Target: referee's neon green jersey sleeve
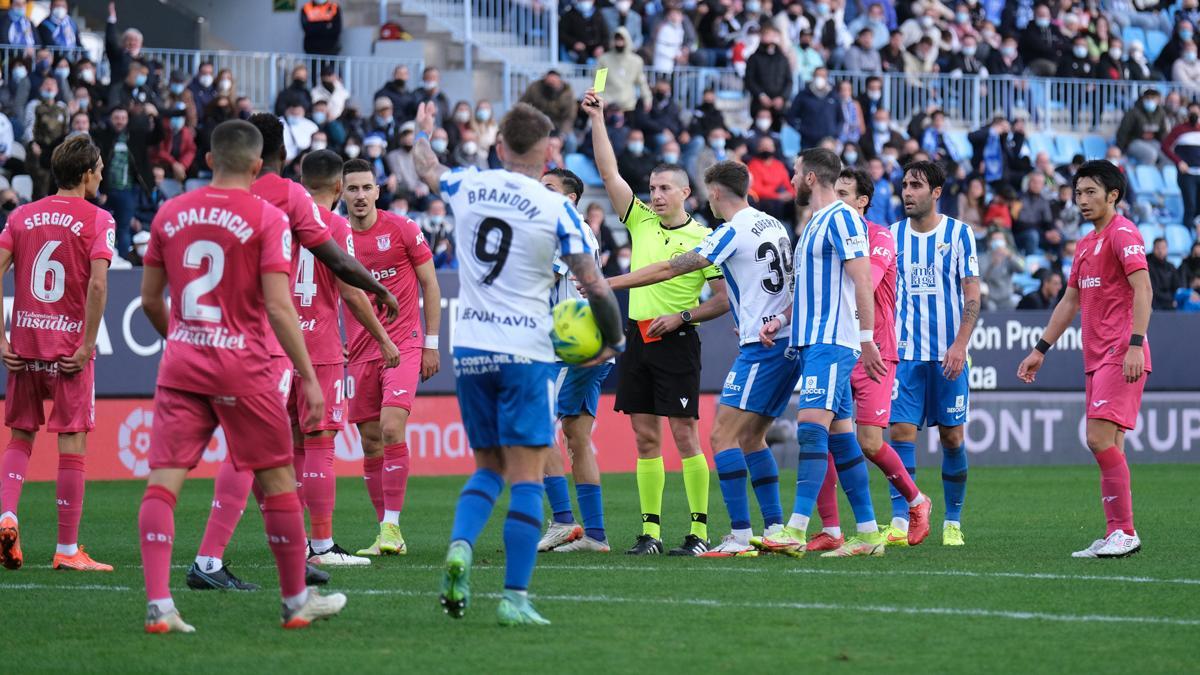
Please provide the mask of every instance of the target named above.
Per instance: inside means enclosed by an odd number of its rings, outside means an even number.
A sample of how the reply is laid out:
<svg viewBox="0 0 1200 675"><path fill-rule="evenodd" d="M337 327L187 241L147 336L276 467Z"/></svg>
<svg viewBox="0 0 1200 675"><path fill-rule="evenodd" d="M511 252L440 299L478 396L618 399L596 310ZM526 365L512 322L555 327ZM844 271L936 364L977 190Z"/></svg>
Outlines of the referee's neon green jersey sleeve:
<svg viewBox="0 0 1200 675"><path fill-rule="evenodd" d="M650 264L669 260L675 256L695 249L712 230L691 218L682 226L672 229L662 227L660 219L641 199L634 198L622 220L630 233L631 245L631 272ZM649 286L630 289L629 318L633 320L651 319L662 315L678 313L696 306L701 289L707 280L723 277L719 267L712 266Z"/></svg>

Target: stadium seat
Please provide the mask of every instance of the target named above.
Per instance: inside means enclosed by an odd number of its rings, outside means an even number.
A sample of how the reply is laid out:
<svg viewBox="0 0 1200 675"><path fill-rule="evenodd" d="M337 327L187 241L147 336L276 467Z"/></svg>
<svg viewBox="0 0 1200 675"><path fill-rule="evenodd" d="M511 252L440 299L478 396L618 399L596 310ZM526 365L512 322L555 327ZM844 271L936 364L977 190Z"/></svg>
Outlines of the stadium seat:
<svg viewBox="0 0 1200 675"><path fill-rule="evenodd" d="M1171 194L1168 192L1164 194L1164 206L1169 217L1169 222L1182 224L1183 212L1183 203L1182 196L1178 194Z"/></svg>
<svg viewBox="0 0 1200 675"><path fill-rule="evenodd" d="M1139 165L1133 169L1135 188L1135 192L1139 194L1160 195L1165 191L1165 187L1162 175L1155 166L1147 165Z"/></svg>
<svg viewBox="0 0 1200 675"><path fill-rule="evenodd" d="M164 179L162 185L162 190L165 196L169 199L179 195L183 192L183 184L176 180L172 179Z"/></svg>
<svg viewBox="0 0 1200 675"><path fill-rule="evenodd" d="M1034 291L1040 286L1040 281L1034 278L1032 274L1025 272L1015 273L1012 278L1013 287L1019 294L1024 295Z"/></svg>
<svg viewBox="0 0 1200 675"><path fill-rule="evenodd" d="M1094 231L1095 228L1093 224L1089 222L1083 222L1080 226L1079 238L1081 239L1089 234Z"/></svg>
<svg viewBox="0 0 1200 675"><path fill-rule="evenodd" d="M578 175L585 185L591 187L603 186L603 181L597 169L591 160L585 155L578 153L572 153L565 157L567 169Z"/></svg>
<svg viewBox="0 0 1200 675"><path fill-rule="evenodd" d="M1157 59L1163 49L1170 39L1167 34L1157 30L1148 30L1145 34L1145 55L1148 60L1152 62Z"/></svg>
<svg viewBox="0 0 1200 675"><path fill-rule="evenodd" d="M23 201L31 201L33 193L33 182L31 176L24 174L12 176L11 183L11 187Z"/></svg>
<svg viewBox="0 0 1200 675"><path fill-rule="evenodd" d="M1141 234L1145 245L1148 250L1152 245L1155 239L1165 236L1164 226L1156 224L1144 224L1137 226Z"/></svg>
<svg viewBox="0 0 1200 675"><path fill-rule="evenodd" d="M1051 155L1053 162L1057 165L1065 164L1069 163L1076 154L1084 154L1084 148L1081 139L1077 136L1064 134L1056 137L1054 151Z"/></svg>
<svg viewBox="0 0 1200 675"><path fill-rule="evenodd" d="M1147 34L1141 27L1129 26L1120 32L1126 47L1134 40L1141 42L1147 54L1148 60L1152 62L1156 57L1149 56L1149 50L1147 46Z"/></svg>
<svg viewBox="0 0 1200 675"><path fill-rule="evenodd" d="M1026 268L1026 272L1031 275L1036 273L1039 269L1047 269L1051 267L1050 259L1045 254L1039 253L1030 254L1025 257Z"/></svg>
<svg viewBox="0 0 1200 675"><path fill-rule="evenodd" d="M1103 137L1096 135L1088 135L1083 138L1082 142L1085 159L1104 159L1110 143Z"/></svg>
<svg viewBox="0 0 1200 675"><path fill-rule="evenodd" d="M1035 159L1038 153L1045 152L1053 156L1054 150L1052 137L1039 133L1031 133L1026 140L1031 160Z"/></svg>
<svg viewBox="0 0 1200 675"><path fill-rule="evenodd" d="M1169 254L1174 255L1185 256L1189 254L1194 239L1191 231L1180 225L1168 225L1166 228L1166 236Z"/></svg>
<svg viewBox="0 0 1200 675"><path fill-rule="evenodd" d="M206 186L212 181L208 178L191 178L186 181L184 185L184 189L189 192Z"/></svg>
<svg viewBox="0 0 1200 675"><path fill-rule="evenodd" d="M799 133L794 128L787 124L783 124L781 129L780 136L781 146L781 150L785 158L794 158L800 151L800 146L801 142Z"/></svg>
<svg viewBox="0 0 1200 675"><path fill-rule="evenodd" d="M1162 176L1164 184L1164 195L1180 195L1181 193L1178 184L1178 170L1176 166L1172 165L1167 165L1162 170Z"/></svg>

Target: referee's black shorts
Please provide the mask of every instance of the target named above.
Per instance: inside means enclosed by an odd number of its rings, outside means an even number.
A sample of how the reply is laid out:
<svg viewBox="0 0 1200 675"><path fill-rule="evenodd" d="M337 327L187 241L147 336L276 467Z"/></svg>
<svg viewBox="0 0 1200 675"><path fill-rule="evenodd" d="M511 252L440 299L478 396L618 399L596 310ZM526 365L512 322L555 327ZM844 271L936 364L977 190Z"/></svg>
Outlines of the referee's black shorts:
<svg viewBox="0 0 1200 675"><path fill-rule="evenodd" d="M696 326L688 324L662 336L661 340L645 343L636 321L629 320L626 326L627 349L618 361L619 378L614 409L627 414L643 413L669 417L690 417L698 420L701 365L701 346Z"/></svg>

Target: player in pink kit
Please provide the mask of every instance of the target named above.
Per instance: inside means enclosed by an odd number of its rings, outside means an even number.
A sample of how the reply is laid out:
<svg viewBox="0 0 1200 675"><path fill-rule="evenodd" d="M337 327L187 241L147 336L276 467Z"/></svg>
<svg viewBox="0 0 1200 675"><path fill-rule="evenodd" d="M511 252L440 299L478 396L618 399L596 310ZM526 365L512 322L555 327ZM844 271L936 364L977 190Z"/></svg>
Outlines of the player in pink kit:
<svg viewBox="0 0 1200 675"><path fill-rule="evenodd" d="M286 214L293 236L292 259L298 261L300 247L307 249L338 278L375 296L376 302L385 307L390 316L396 312L396 299L358 261L335 242L320 215L318 207L302 186L281 176L285 153L282 122L272 115L261 113L250 117L250 123L258 129L263 139L261 172L250 189L253 194L277 207ZM257 585L244 582L232 574L224 564L223 555L244 510L253 482L250 474L237 472L230 462L224 462L220 468L214 487L213 506L195 562L186 575L188 587L199 590L220 589L255 590ZM269 351L281 375L292 370L276 340L268 337ZM294 468L298 479L304 471L305 453L302 441L294 449ZM324 584L330 579L327 573L310 565L308 571L308 584ZM290 280L295 288L297 279L294 273Z"/></svg>
<svg viewBox="0 0 1200 675"><path fill-rule="evenodd" d="M69 138L53 152L51 164L59 189L56 194L13 210L0 237L0 282L11 265L14 270L13 322L10 345L0 316L0 354L9 372L5 402L5 423L12 431L11 439L0 460L0 566L16 570L23 564L17 517L18 505L36 433L45 422L44 400L54 401L46 429L58 435L59 460L56 489L58 509L58 543L51 567L59 570L112 571L113 567L93 560L77 543L84 494L84 476L87 433L94 428L94 349L107 295L107 275L115 244L114 221L110 214L84 200L94 197L101 181L103 165L99 150L85 135Z"/></svg>
<svg viewBox="0 0 1200 675"><path fill-rule="evenodd" d="M326 565L367 565L371 560L349 554L333 541L332 517L336 498L336 478L334 472L334 437L346 422L345 360L339 321L339 297L355 319L346 321L348 332L362 334L364 342L373 345L385 368L393 368L401 362L399 351L372 310L370 302L362 291L336 279L328 267L316 264L315 259L306 249L301 249L293 265L293 301L300 319L300 326L325 398L325 414L315 427L300 423L300 416L306 405L302 390L294 389L289 404L297 447L304 447L303 491L311 522L309 562ZM318 205L321 219L329 228L335 242L350 254L354 253L353 235L347 220L329 210L340 198L343 188L343 161L337 153L327 150L308 152L302 163L303 184Z"/></svg>
<svg viewBox="0 0 1200 675"><path fill-rule="evenodd" d="M152 226L142 285L142 304L149 321L167 341L159 368L149 462L151 471L139 514L140 541L148 603L145 630L150 633L193 632L177 612L168 587L176 500L188 471L198 463L217 425L224 427L232 464L241 471L252 471L264 495L262 512L269 545L279 570L284 628L300 628L340 612L346 601L344 594L322 595L305 585L305 535L302 508L295 488L288 416L283 397L292 378L284 377L265 352L276 339L292 361L307 399L306 423L314 424L323 411L323 398L300 332L288 285L293 240L285 214L248 192L261 164L261 134L252 125L236 120L222 123L214 130L207 161L214 174L211 185L170 200L160 208ZM171 303L168 311L163 295L169 286Z"/></svg>
<svg viewBox="0 0 1200 675"><path fill-rule="evenodd" d="M920 492L896 451L883 439L883 430L888 426L898 358L895 324L896 252L895 240L889 228L867 221L874 292L876 325L874 336L888 373L877 382L869 377L860 363L856 365L851 377L857 438L865 456L880 468L891 484L894 517L892 524L884 533L887 545L918 545L929 535L930 498ZM830 453L828 470L818 498L817 507L823 523L823 530L806 545L809 551L836 550L845 543L840 529L836 489L837 467ZM869 174L859 169L844 169L835 185L837 196L865 216L873 197L874 186Z"/></svg>
<svg viewBox="0 0 1200 675"><path fill-rule="evenodd" d="M353 231L355 256L397 296L401 309L399 316L385 322L386 329L400 351L400 365L386 369L377 344L361 326L346 322L349 342L349 381L354 382L354 395L349 402L350 421L358 425L364 450L364 478L380 524L380 532L372 545L356 553L362 555L405 554L407 549L398 525L411 463L406 438L406 425L418 384L439 371L439 333L441 316L441 295L431 254L418 226L411 219L376 209L377 189L373 170L365 160L350 160L344 164L344 197ZM425 327L422 331L419 301L423 303Z"/></svg>
<svg viewBox="0 0 1200 675"><path fill-rule="evenodd" d="M1107 523L1106 536L1072 555L1077 558L1118 558L1138 553L1142 544L1134 527L1129 467L1124 452L1125 431L1135 428L1146 378L1151 370L1151 354L1146 336L1151 310L1152 291L1143 240L1137 227L1116 212L1116 206L1126 194L1126 181L1121 171L1107 161L1084 162L1073 178L1075 200L1084 219L1096 228L1078 242L1076 256L1066 291L1045 328L1042 339L1018 367L1018 378L1032 384L1047 352L1073 321L1078 311L1081 315L1087 420L1086 441L1100 468L1102 504Z"/></svg>

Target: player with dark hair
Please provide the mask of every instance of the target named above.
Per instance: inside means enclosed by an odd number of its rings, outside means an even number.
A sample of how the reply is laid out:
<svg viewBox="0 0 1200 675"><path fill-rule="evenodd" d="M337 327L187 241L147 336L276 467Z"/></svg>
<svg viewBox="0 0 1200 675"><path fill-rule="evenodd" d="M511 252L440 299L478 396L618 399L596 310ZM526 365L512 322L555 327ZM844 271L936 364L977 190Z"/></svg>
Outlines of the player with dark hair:
<svg viewBox="0 0 1200 675"><path fill-rule="evenodd" d="M1074 558L1120 558L1139 552L1142 544L1134 526L1129 466L1124 451L1125 433L1135 427L1146 380L1152 368L1147 333L1153 296L1143 240L1138 228L1115 210L1127 191L1122 171L1107 161L1088 161L1079 168L1073 179L1075 201L1084 219L1096 227L1079 241L1067 288L1048 323L1039 342L1018 368L1018 378L1033 384L1047 352L1070 325L1078 312L1081 316L1087 417L1086 442L1100 468L1102 504L1107 523L1106 537L1094 541L1088 548L1072 553Z"/></svg>
<svg viewBox="0 0 1200 675"><path fill-rule="evenodd" d="M902 181L902 197L906 218L890 226L897 246L898 364L896 375L897 383L890 420L892 445L915 480L917 431L925 425L937 425L943 450L942 475L945 504L942 544L961 547L964 539L960 521L965 495L968 468L963 433L969 410L969 394L967 346L980 309L980 283L975 239L970 225L936 212L946 175L937 163L917 160L905 166ZM893 486L893 521L886 534L891 544L908 543L909 522L899 494Z"/></svg>
<svg viewBox="0 0 1200 675"><path fill-rule="evenodd" d="M115 245L115 223L110 213L86 201L96 196L104 167L99 150L87 136L71 136L52 153L51 166L58 188L57 193L13 210L0 237L0 292L4 275L11 266L15 275L10 344L0 316L0 355L8 372L4 421L13 434L0 459L0 566L15 570L23 565L17 510L36 434L45 423L49 432L57 434L59 455L56 491L58 514L58 543L51 567L57 570L112 571L112 566L95 561L77 544L84 497L87 435L95 426L94 353L107 295L107 276ZM44 401L53 400L51 415L46 419Z"/></svg>
<svg viewBox="0 0 1200 675"><path fill-rule="evenodd" d="M891 484L901 493L900 513L912 522L905 540L910 545L920 544L928 534L928 516L931 506L929 499L919 492L896 452L883 438L883 431L888 425L897 362L895 320L895 291L896 273L895 242L889 228L865 220L868 231L876 323L875 340L888 372L878 381L871 379L861 364L857 364L851 377L851 387L855 402L856 439L864 455L881 469ZM844 540L840 529L836 485L839 473L858 470L854 467L836 464L831 453L825 479L817 501L817 508L823 523L823 531L808 542L808 551L851 551L843 548ZM842 171L835 185L837 197L865 216L874 192L873 182L865 170L847 168ZM835 437L830 438L831 444L849 443L851 439Z"/></svg>
<svg viewBox="0 0 1200 675"><path fill-rule="evenodd" d="M276 561L283 600L282 621L284 628L300 628L340 612L347 600L343 594L322 595L306 586L304 521L293 469L290 426L285 405L291 370L281 380L279 364L267 352L273 339L287 352L305 394L304 426L314 425L325 411L321 386L307 354L292 301L289 280L293 242L286 214L249 192L262 163L260 134L252 125L233 119L214 128L208 162L213 171L212 184L172 199L161 207L152 225L142 284L142 306L151 324L166 341L158 374L149 464L151 471L137 520L148 605L145 628L148 633L194 632L176 610L169 584L176 502L188 472L198 464L218 424L224 429L231 462L238 471L251 472L263 493L262 512L267 540ZM169 310L163 296L168 287L172 298Z"/></svg>
<svg viewBox="0 0 1200 675"><path fill-rule="evenodd" d="M605 347L588 365L600 365L624 348L617 302L601 273L583 232L587 228L568 199L543 188L538 182L548 157L551 122L543 113L523 102L514 106L500 122L497 152L504 169L480 171L470 167L450 170L439 164L429 142L434 129L436 106L425 102L418 107L415 164L421 179L448 199L466 255L460 256L460 310L452 341L457 394L468 441L475 454L476 470L466 483L457 502L441 591L441 604L449 616L461 618L470 601L469 578L475 542L489 519L506 480L511 484L508 512L504 522L505 580L497 617L502 625L542 625L550 623L535 610L527 594L536 560L542 522L544 463L554 439L552 393L555 368L548 299L554 282L553 259L560 256L586 293Z"/></svg>

